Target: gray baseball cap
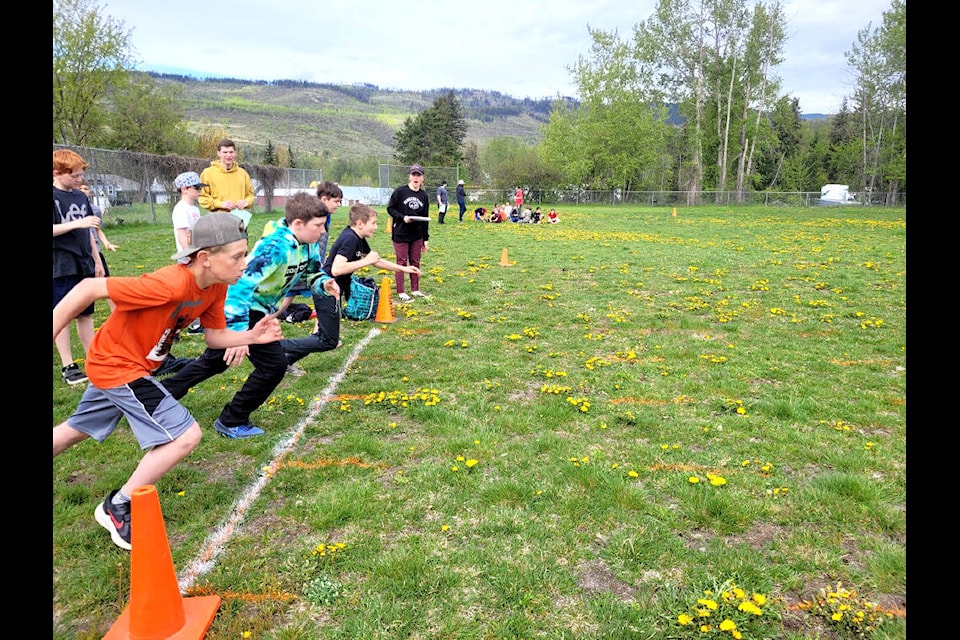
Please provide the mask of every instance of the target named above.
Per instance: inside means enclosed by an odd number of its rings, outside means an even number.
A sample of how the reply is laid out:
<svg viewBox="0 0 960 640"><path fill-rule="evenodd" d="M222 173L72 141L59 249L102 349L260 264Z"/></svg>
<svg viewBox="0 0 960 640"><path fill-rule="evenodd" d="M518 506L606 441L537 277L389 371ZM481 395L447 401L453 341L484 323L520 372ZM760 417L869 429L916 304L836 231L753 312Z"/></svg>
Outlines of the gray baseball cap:
<svg viewBox="0 0 960 640"><path fill-rule="evenodd" d="M244 221L235 215L228 213L211 213L201 217L188 232L189 245L180 251L171 256L171 260L179 260L195 253L202 249L220 246L248 238Z"/></svg>

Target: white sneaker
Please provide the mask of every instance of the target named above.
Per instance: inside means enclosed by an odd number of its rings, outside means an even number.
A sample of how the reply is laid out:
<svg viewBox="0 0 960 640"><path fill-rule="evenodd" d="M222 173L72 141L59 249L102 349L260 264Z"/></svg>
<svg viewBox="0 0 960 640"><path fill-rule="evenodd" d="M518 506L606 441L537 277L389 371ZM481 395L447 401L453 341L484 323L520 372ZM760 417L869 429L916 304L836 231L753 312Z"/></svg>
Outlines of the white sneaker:
<svg viewBox="0 0 960 640"><path fill-rule="evenodd" d="M412 297L404 292L399 294L398 295L399 300L404 303L408 303L412 301Z"/></svg>
<svg viewBox="0 0 960 640"><path fill-rule="evenodd" d="M413 291L412 290L411 295L415 297L420 297L424 298L428 296L422 292L418 290L417 291Z"/></svg>

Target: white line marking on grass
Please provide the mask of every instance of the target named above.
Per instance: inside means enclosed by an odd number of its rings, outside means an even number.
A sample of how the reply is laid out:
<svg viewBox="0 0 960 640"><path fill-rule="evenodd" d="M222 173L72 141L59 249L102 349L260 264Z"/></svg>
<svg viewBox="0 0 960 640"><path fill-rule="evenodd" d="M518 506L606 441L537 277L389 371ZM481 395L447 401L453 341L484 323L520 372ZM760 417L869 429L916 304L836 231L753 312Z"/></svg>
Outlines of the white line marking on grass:
<svg viewBox="0 0 960 640"><path fill-rule="evenodd" d="M363 348L375 337L382 333L378 327L374 327L368 333L356 346L337 373L330 378L327 386L305 416L297 423L289 437L279 442L273 453L273 458L267 467L239 498L231 509L226 520L215 529L206 539L194 561L181 573L178 582L182 594L193 586L197 578L211 570L217 557L221 554L227 542L237 531L250 507L275 472L282 460L296 445L306 428L322 410L346 375L350 366L358 357Z"/></svg>

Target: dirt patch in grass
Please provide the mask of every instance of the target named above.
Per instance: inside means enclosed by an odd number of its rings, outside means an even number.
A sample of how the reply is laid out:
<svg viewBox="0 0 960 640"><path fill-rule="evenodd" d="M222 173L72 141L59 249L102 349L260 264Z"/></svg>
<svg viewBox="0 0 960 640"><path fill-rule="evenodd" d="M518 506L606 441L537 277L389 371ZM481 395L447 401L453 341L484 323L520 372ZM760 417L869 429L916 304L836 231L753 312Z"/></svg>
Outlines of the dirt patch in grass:
<svg viewBox="0 0 960 640"><path fill-rule="evenodd" d="M636 598L636 588L616 577L603 560L595 559L583 563L578 569L578 584L585 591L592 593L611 593L623 602L633 602Z"/></svg>
<svg viewBox="0 0 960 640"><path fill-rule="evenodd" d="M331 435L315 436L302 440L296 457L303 460L308 460L313 458L320 447L332 446L342 433L329 434Z"/></svg>
<svg viewBox="0 0 960 640"><path fill-rule="evenodd" d="M213 483L221 481L229 484L234 481L238 469L243 469L245 465L245 460L249 457L241 454L221 451L204 458L193 460L188 457L185 462L201 470L207 482Z"/></svg>
<svg viewBox="0 0 960 640"><path fill-rule="evenodd" d="M252 537L263 534L268 536L272 544L283 546L302 544L303 540L314 533L305 523L294 521L276 515L284 500L277 499L269 510L265 511L255 518L247 521L243 526L245 534Z"/></svg>
<svg viewBox="0 0 960 640"><path fill-rule="evenodd" d="M690 549L705 549L709 542L714 536L711 532L695 529L680 534L686 547Z"/></svg>
<svg viewBox="0 0 960 640"><path fill-rule="evenodd" d="M539 396L541 383L537 381L531 381L525 387L511 393L506 397L510 401L531 401Z"/></svg>
<svg viewBox="0 0 960 640"><path fill-rule="evenodd" d="M735 542L745 541L753 549L758 550L763 548L771 542L776 540L786 533L783 527L770 523L764 522L760 522L742 535L736 536Z"/></svg>

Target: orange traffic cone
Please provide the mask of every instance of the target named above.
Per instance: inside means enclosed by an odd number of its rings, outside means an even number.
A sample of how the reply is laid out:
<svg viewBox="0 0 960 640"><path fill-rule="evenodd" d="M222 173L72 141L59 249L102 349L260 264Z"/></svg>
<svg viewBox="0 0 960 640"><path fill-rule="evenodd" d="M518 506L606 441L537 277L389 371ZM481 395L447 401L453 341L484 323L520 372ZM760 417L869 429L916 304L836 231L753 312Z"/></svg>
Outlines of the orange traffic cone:
<svg viewBox="0 0 960 640"><path fill-rule="evenodd" d="M184 640L203 639L221 603L221 596L181 597L155 485L145 485L134 490L131 497L131 575L129 603L105 636L104 640L162 640L171 639Z"/></svg>
<svg viewBox="0 0 960 640"><path fill-rule="evenodd" d="M380 323L392 323L396 321L393 310L392 293L392 280L388 277L384 277L381 284L379 299L375 322Z"/></svg>
<svg viewBox="0 0 960 640"><path fill-rule="evenodd" d="M502 252L502 256L500 262L500 266L512 266L508 258L508 252L507 248L503 248Z"/></svg>
<svg viewBox="0 0 960 640"><path fill-rule="evenodd" d="M392 218L393 217L388 214L387 219L387 221L385 229L385 233L390 234L392 234L392 229L393 225L392 222Z"/></svg>
<svg viewBox="0 0 960 640"><path fill-rule="evenodd" d="M672 217L677 217L677 209L674 207L672 211Z"/></svg>

